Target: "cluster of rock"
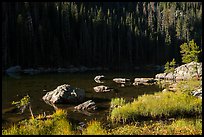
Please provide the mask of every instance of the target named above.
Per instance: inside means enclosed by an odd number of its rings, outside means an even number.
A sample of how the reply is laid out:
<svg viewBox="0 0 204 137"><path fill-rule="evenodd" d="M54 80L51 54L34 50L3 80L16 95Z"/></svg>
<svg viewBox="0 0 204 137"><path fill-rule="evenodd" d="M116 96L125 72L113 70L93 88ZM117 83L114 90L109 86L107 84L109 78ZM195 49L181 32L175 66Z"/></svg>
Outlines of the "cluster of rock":
<svg viewBox="0 0 204 137"><path fill-rule="evenodd" d="M5 70L5 71L7 74L14 73L19 73L32 74L30 75L41 73L45 73L56 72L61 73L65 72L72 73L79 72L94 71L108 70L108 68L100 68L102 67L90 68L84 66L76 67L75 67L72 65L68 66L70 67L64 68L45 68L41 67L34 69L35 68L30 68L22 69L21 66L13 66Z"/></svg>
<svg viewBox="0 0 204 137"><path fill-rule="evenodd" d="M163 79L174 80L172 79L179 80L185 80L190 79L196 77L198 77L202 79L202 62L200 63L194 62L190 62L190 63L182 65L176 68L175 69L174 73L170 72L171 73L160 73L155 76L156 79Z"/></svg>
<svg viewBox="0 0 204 137"><path fill-rule="evenodd" d="M71 86L67 84L63 84L63 85L58 86L55 90L47 92L42 98L46 103L51 105L52 106L56 109L58 108L54 105L56 104L63 103L68 103L72 104L72 103L76 104L77 103L82 103L74 107L74 109L82 111L87 110L95 110L97 108L95 102L94 102L91 100L90 100L83 102L85 99L85 91L82 89L76 88Z"/></svg>

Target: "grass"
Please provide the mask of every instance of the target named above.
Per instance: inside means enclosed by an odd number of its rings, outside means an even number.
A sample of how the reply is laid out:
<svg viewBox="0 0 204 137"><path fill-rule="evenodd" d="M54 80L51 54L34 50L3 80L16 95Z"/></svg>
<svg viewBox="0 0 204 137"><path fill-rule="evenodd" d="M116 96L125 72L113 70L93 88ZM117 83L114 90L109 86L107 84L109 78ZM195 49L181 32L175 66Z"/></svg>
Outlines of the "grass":
<svg viewBox="0 0 204 137"><path fill-rule="evenodd" d="M108 133L103 127L101 123L101 122L94 120L93 120L89 122L87 127L85 127L87 128L83 130L82 135L107 135Z"/></svg>
<svg viewBox="0 0 204 137"><path fill-rule="evenodd" d="M33 119L25 120L21 122L17 125L13 125L10 129L6 129L2 131L2 135L64 135L64 134L68 135L72 134L72 131L70 122L67 121L66 116L66 112L62 110L57 110L51 117L50 119L43 120ZM43 115L39 115L38 118L41 118L42 116Z"/></svg>
<svg viewBox="0 0 204 137"><path fill-rule="evenodd" d="M160 118L164 118L180 116L191 116L198 115L202 114L202 100L193 96L179 92L174 93L172 92L159 92L152 95L145 95L141 96L137 99L132 102L125 105L119 108L114 108L110 113L110 118L112 122L125 122L128 120L134 120L132 121L142 118L140 117Z"/></svg>
<svg viewBox="0 0 204 137"><path fill-rule="evenodd" d="M111 101L110 108L112 109L117 107L121 107L126 104L126 100L123 98L112 98Z"/></svg>
<svg viewBox="0 0 204 137"><path fill-rule="evenodd" d="M163 122L165 121L149 122L149 121L142 124L133 124L129 125L127 124L123 126L115 128L111 131L111 134L114 135L202 135L202 119L190 120L183 119L174 120L174 121L170 123Z"/></svg>
<svg viewBox="0 0 204 137"><path fill-rule="evenodd" d="M192 94L190 93L196 89L198 89L201 85L200 86L201 81L196 80L192 79L191 80L185 81L179 81L177 84L177 91L179 91L183 93L190 94Z"/></svg>

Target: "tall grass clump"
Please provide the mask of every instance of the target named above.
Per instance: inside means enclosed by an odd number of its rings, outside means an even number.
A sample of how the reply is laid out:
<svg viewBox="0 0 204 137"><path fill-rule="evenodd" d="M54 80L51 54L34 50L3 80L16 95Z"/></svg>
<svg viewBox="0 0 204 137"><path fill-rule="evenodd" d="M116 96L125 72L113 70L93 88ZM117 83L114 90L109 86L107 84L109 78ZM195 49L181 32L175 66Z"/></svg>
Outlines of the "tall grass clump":
<svg viewBox="0 0 204 137"><path fill-rule="evenodd" d="M111 110L112 108L121 107L126 104L126 100L123 98L112 98L111 101L110 106Z"/></svg>
<svg viewBox="0 0 204 137"><path fill-rule="evenodd" d="M107 135L108 133L102 126L101 122L94 120L93 120L89 122L86 128L82 131L82 135Z"/></svg>
<svg viewBox="0 0 204 137"><path fill-rule="evenodd" d="M112 122L125 122L128 120L136 120L140 117L161 118L173 117L182 116L191 116L198 115L202 114L202 100L196 97L186 94L184 94L180 92L159 92L152 95L147 95L139 96L138 99L134 100L134 101L123 106L119 108L114 108L110 113L110 118Z"/></svg>
<svg viewBox="0 0 204 137"><path fill-rule="evenodd" d="M35 118L36 119L31 119L22 121L17 124L19 125L15 125L8 129L3 130L2 133L4 135L66 135L64 134L68 135L72 134L72 130L70 122L69 123L66 117L66 112L63 110L57 110L54 114L50 116L50 118L43 120ZM43 116L39 115L38 118L42 117Z"/></svg>

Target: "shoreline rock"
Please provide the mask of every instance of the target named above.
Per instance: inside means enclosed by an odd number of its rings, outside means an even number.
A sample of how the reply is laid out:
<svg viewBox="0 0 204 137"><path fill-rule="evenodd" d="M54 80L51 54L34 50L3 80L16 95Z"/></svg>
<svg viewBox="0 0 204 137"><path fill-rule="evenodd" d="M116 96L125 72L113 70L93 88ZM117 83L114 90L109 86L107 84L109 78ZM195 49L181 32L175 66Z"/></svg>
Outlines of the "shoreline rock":
<svg viewBox="0 0 204 137"><path fill-rule="evenodd" d="M178 68L175 68L175 70L174 75L172 72L168 73L160 73L155 75L155 78L158 79L162 79L173 80L174 77L176 81L177 80L186 80L197 77L197 76L201 78L199 79L202 79L202 61L201 63L191 62L186 64L176 67ZM197 66L197 69L194 68Z"/></svg>

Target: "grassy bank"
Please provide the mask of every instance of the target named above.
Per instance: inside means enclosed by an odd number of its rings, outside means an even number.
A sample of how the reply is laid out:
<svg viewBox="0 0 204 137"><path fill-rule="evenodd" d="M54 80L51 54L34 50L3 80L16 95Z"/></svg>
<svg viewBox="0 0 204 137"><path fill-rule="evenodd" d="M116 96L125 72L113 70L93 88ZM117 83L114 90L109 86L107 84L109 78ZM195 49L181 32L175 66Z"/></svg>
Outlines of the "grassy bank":
<svg viewBox="0 0 204 137"><path fill-rule="evenodd" d="M152 95L145 95L138 97L139 98L133 101L134 102L128 103L126 104L121 107L114 108L110 113L110 118L112 122L121 122L125 123L127 120L136 121L142 118L142 117L155 118L165 118L181 116L185 117L186 116L191 116L200 115L202 112L202 100L196 97L186 94L179 92L173 93L175 92L159 92Z"/></svg>

